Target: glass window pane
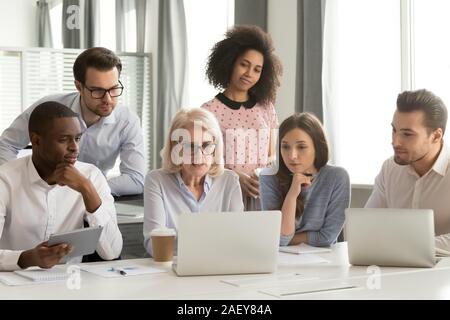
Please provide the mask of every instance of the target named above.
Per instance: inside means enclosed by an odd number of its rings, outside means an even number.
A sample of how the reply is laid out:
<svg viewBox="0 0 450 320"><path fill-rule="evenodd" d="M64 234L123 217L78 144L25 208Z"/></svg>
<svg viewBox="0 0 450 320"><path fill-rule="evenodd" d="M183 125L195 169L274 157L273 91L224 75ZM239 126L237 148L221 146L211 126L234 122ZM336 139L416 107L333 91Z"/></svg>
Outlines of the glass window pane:
<svg viewBox="0 0 450 320"><path fill-rule="evenodd" d="M396 98L401 89L400 2L391 0L327 0L324 41L324 91L325 125L332 147L333 163L348 169L352 184L372 184L384 160L392 154L391 143L391 122L396 103Z"/></svg>
<svg viewBox="0 0 450 320"><path fill-rule="evenodd" d="M450 105L450 41L448 40L450 27L450 21L448 17L450 10L450 1L446 0L414 0L414 29L415 81L415 88L426 88L441 97L448 108Z"/></svg>
<svg viewBox="0 0 450 320"><path fill-rule="evenodd" d="M211 49L215 43L223 38L226 31L234 22L234 0L184 0L188 46L188 79L189 83L188 102L188 107L199 107L205 102L209 101L217 94L217 90L210 85L205 77L206 63Z"/></svg>

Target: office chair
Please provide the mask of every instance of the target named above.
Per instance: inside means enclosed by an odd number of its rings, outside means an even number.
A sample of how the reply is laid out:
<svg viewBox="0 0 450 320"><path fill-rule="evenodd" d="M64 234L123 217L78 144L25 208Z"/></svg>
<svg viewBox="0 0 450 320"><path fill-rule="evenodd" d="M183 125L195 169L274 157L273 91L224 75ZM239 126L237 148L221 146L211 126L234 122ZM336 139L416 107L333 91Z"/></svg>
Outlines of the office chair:
<svg viewBox="0 0 450 320"><path fill-rule="evenodd" d="M341 231L338 236L337 241L338 242L344 242L345 240L344 234L344 230L341 230Z"/></svg>

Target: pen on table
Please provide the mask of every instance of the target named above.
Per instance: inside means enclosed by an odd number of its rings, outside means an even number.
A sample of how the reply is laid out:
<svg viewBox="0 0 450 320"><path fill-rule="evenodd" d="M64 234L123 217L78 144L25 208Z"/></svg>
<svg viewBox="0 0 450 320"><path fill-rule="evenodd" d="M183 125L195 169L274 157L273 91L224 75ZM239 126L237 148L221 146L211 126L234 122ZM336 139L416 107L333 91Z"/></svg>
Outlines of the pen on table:
<svg viewBox="0 0 450 320"><path fill-rule="evenodd" d="M116 271L120 274L126 276L124 275L128 275L127 274L124 270L116 268L113 268L113 267L109 270L112 271Z"/></svg>

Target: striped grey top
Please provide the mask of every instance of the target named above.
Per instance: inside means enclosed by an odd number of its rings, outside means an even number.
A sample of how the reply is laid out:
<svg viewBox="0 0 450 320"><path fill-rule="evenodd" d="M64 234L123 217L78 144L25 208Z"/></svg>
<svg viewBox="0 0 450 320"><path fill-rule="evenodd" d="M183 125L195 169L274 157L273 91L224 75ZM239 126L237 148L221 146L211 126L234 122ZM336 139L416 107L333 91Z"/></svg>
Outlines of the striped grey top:
<svg viewBox="0 0 450 320"><path fill-rule="evenodd" d="M296 220L296 230L293 234L280 237L280 246L287 246L296 233L307 232L308 244L315 246L328 246L336 242L337 238L343 227L345 218L344 210L349 206L350 200L350 183L348 174L345 169L338 167L327 165L322 167L310 187L302 188L302 194L305 194L306 203L304 212L299 219ZM280 210L283 204L278 183L278 179L276 175L264 175L263 172L260 176L260 198L262 210Z"/></svg>

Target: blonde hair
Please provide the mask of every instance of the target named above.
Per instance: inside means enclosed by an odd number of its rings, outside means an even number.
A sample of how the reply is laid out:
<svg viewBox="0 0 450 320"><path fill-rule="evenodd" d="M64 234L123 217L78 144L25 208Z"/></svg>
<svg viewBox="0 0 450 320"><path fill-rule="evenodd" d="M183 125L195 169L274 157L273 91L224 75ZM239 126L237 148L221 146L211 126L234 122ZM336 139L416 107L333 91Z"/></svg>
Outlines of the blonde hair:
<svg viewBox="0 0 450 320"><path fill-rule="evenodd" d="M215 116L210 112L204 109L200 108L185 109L183 108L177 112L172 120L171 124L165 144L160 153L162 160L162 168L166 171L172 173L179 172L181 169L181 164L178 165L173 162L171 157L172 149L175 145L175 141L171 138L174 131L178 129L185 129L187 130L197 123L201 124L203 130L205 130L213 136L216 147L214 153L214 160L208 173L212 177L220 176L224 171L223 148L223 139L221 130L218 122Z"/></svg>

